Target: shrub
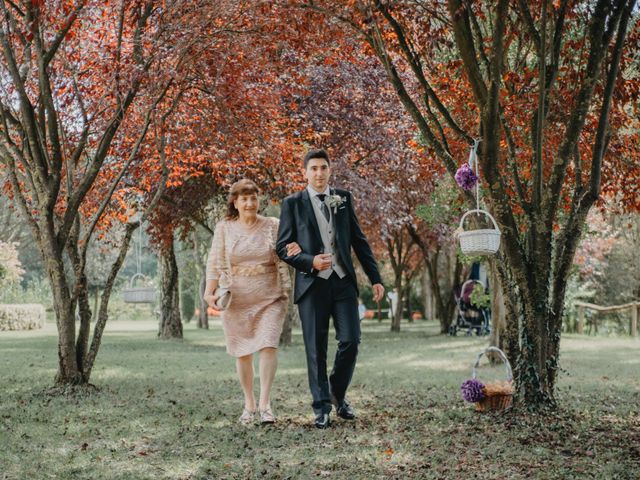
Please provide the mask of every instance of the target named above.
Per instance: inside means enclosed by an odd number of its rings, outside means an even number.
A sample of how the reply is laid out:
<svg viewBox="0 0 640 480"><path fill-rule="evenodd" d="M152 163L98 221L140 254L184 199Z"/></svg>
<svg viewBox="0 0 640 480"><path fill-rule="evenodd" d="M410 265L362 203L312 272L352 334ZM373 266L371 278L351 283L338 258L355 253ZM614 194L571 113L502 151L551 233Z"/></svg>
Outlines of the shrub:
<svg viewBox="0 0 640 480"><path fill-rule="evenodd" d="M19 282L25 272L22 268L18 258L17 243L7 243L0 240L0 287L5 287Z"/></svg>
<svg viewBox="0 0 640 480"><path fill-rule="evenodd" d="M29 330L43 328L45 324L46 315L44 306L40 304L0 304L0 331L5 330Z"/></svg>

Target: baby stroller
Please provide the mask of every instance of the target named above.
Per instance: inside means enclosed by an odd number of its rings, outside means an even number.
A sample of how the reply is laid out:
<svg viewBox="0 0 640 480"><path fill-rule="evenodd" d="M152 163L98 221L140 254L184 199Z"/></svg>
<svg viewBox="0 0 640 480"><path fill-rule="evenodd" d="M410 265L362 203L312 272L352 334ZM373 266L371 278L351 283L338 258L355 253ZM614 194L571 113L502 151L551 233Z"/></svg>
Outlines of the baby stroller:
<svg viewBox="0 0 640 480"><path fill-rule="evenodd" d="M490 334L490 311L486 308L479 308L472 304L470 300L471 293L476 283L480 284L484 290L485 286L480 280L471 279L464 282L458 292L454 292L454 297L456 301L456 318L453 324L449 328L449 334L455 336L459 330L466 330L466 335L469 336L475 332L477 336Z"/></svg>

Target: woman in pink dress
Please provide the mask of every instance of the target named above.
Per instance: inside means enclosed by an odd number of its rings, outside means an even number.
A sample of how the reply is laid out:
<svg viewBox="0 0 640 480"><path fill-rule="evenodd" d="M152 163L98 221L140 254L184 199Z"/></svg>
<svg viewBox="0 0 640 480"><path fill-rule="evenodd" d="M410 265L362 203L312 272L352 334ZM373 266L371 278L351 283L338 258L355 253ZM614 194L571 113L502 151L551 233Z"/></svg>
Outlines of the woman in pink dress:
<svg viewBox="0 0 640 480"><path fill-rule="evenodd" d="M253 389L253 354L259 352L260 393L258 407L261 424L274 423L275 419L270 403L270 394L277 367L277 350L288 303L288 295L291 285L287 264L279 260L275 250L279 219L258 215L258 187L250 180L244 179L235 183L229 192L226 217L216 225L207 264L205 299L212 308L218 298L215 292L218 287L229 287L231 298L229 305L222 313L222 318L227 352L236 358L236 367L244 395L244 409L239 421L246 425L253 423L256 413L256 402Z"/></svg>

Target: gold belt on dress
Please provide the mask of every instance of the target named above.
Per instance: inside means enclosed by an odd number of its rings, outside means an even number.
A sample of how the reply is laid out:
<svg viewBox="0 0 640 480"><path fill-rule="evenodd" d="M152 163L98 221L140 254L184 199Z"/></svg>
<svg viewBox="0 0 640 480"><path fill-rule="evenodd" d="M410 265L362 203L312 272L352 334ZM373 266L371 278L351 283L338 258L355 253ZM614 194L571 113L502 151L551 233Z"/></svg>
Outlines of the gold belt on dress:
<svg viewBox="0 0 640 480"><path fill-rule="evenodd" d="M275 272L277 271L277 267L274 265L253 265L249 266L232 266L231 271L233 275L244 276L252 276Z"/></svg>

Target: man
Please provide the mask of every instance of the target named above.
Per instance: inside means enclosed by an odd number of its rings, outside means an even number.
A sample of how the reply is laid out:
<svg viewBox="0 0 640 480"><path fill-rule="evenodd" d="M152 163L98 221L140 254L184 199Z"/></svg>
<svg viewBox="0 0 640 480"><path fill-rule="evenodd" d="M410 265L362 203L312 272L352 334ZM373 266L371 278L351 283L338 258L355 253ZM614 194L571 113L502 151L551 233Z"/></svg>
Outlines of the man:
<svg viewBox="0 0 640 480"><path fill-rule="evenodd" d="M306 189L283 200L276 248L279 256L296 269L294 301L298 306L302 325L307 361L309 386L312 396L316 428L327 428L330 423L330 414L333 404L339 417L349 420L355 419L355 414L345 397L354 371L360 338L356 276L351 257L352 248L373 286L373 299L377 302L383 298L384 292L376 262L366 238L361 229L355 214L350 193L345 190L330 188L328 184L331 173L329 158L325 150L311 150L304 156L304 171L308 184ZM338 346L331 375L327 377L326 359L330 315L333 319ZM302 251L290 256L286 246L294 242L298 244Z"/></svg>

